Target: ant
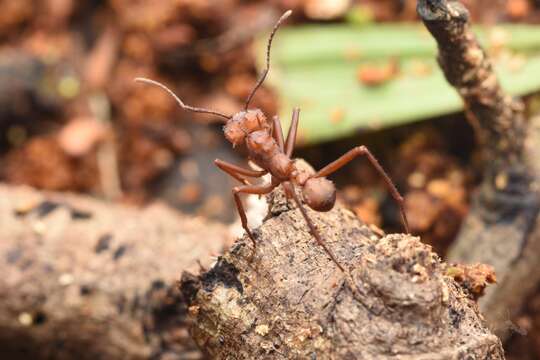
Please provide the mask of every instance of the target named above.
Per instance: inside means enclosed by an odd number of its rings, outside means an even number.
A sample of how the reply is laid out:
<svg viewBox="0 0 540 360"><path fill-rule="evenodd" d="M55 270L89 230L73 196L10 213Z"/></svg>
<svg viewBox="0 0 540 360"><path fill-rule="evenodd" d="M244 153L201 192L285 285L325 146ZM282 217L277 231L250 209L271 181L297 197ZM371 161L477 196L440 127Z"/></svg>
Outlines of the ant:
<svg viewBox="0 0 540 360"><path fill-rule="evenodd" d="M332 181L328 180L327 176L335 172L359 156L365 156L384 180L392 196L399 206L403 225L406 232L409 233L402 197L387 174L375 158L365 146L357 146L313 175L297 167L292 157L295 144L300 112L299 107L293 110L291 123L286 140L284 138L279 117L273 116L271 123L260 109L248 109L253 96L264 81L270 69L270 51L273 39L282 22L290 16L293 11L289 10L282 15L273 28L267 44L266 67L248 97L243 110L233 115L229 115L213 110L188 106L166 86L153 80L140 77L134 80L160 87L172 96L182 109L198 113L206 113L225 118L223 131L226 138L234 147L245 144L249 158L263 170L246 169L218 159L214 160L216 166L244 185L233 187L232 192L242 224L256 251L255 237L249 228L245 210L240 197L240 193L262 195L268 194L279 185L283 187L286 197L293 200L299 209L309 228L312 235L340 270L346 272L334 254L327 246L307 212L295 189L298 186L301 190L303 202L315 211L326 212L333 208L336 200L336 189ZM252 185L247 178L259 178L270 173L271 181L264 185Z"/></svg>

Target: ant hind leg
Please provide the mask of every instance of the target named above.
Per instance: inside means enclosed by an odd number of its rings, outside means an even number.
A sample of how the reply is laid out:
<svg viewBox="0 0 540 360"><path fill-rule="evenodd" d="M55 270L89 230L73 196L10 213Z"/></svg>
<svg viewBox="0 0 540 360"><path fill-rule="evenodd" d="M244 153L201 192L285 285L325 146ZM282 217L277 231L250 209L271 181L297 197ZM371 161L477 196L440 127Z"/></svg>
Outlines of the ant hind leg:
<svg viewBox="0 0 540 360"><path fill-rule="evenodd" d="M407 219L403 204L404 200L403 198L388 175L370 151L364 146L358 146L349 151L333 162L329 164L317 172L314 177L325 177L335 172L359 156L366 156L370 163L380 175L383 179L390 193L396 202L400 210L401 219L406 233L409 234L409 228Z"/></svg>

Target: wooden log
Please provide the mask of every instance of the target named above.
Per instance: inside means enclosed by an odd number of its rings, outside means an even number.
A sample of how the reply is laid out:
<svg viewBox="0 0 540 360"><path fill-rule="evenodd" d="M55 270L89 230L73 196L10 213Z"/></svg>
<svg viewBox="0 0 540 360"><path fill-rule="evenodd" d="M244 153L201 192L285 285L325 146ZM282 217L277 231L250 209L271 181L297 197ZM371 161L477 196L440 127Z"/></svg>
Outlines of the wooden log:
<svg viewBox="0 0 540 360"><path fill-rule="evenodd" d="M346 272L341 272L310 234L300 212L285 200L279 188L269 196L270 213L263 225L254 231L258 243L255 254L249 238L239 239L230 250L224 254L210 270L198 276L185 272L182 279L182 290L189 303L189 312L194 319L192 334L198 345L213 359L504 359L500 340L488 330L471 295L447 274L447 267L429 247L413 236L401 234L384 235L380 230L365 225L349 211L338 205L328 213L308 211Z"/></svg>
<svg viewBox="0 0 540 360"><path fill-rule="evenodd" d="M0 347L3 359L200 359L201 355L189 336L186 325L186 309L177 285L181 272L186 269L197 270L199 259L208 265L212 261L212 256L221 252L227 239L225 227L196 218L185 217L162 205L156 204L142 210L113 205L80 196L43 193L27 188L0 185L0 328Z"/></svg>

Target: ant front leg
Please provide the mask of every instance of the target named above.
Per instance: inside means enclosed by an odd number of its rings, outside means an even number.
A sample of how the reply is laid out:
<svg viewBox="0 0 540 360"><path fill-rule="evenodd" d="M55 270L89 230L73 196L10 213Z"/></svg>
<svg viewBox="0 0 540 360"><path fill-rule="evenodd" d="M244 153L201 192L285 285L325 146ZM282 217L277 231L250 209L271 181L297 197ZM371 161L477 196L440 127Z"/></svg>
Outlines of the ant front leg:
<svg viewBox="0 0 540 360"><path fill-rule="evenodd" d="M219 159L216 159L214 162L217 167L245 185L251 185L248 180L241 175L257 178L263 176L269 172L265 170L258 171L256 170L246 169Z"/></svg>
<svg viewBox="0 0 540 360"><path fill-rule="evenodd" d="M335 161L329 164L317 172L314 177L325 177L333 173L341 168L357 157L360 156L365 156L384 180L389 191L399 207L403 226L407 235L409 232L409 227L403 204L403 198L388 175L387 174L377 160L365 146L360 146L354 148Z"/></svg>
<svg viewBox="0 0 540 360"><path fill-rule="evenodd" d="M270 193L276 186L275 184L271 183L267 185L252 185L240 186L233 188L232 192L237 208L241 221L242 226L246 232L253 243L254 251L256 250L256 243L255 239L248 226L248 223L246 213L240 197L240 193L253 194L262 195Z"/></svg>

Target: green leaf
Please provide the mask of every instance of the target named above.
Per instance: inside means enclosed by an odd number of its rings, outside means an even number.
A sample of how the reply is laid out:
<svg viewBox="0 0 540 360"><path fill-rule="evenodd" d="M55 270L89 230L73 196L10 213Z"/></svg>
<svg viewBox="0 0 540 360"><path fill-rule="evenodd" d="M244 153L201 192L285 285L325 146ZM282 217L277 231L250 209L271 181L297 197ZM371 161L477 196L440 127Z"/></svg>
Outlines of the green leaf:
<svg viewBox="0 0 540 360"><path fill-rule="evenodd" d="M457 111L462 108L462 103L456 92L445 80L435 61L436 43L422 26L414 24L361 26L335 25L306 26L283 29L277 36L272 54L272 69L268 81L276 88L281 100L280 114L284 123L288 123L293 106L299 106L301 110L300 136L302 141L309 143L335 139L358 132L403 124ZM499 47L500 59L496 61L496 70L505 89L514 95L522 95L538 90L540 83L540 27L521 25L509 25L489 30L478 29L480 39L487 48ZM358 67L375 64L387 64L392 59L399 59L399 75L376 87L363 85L357 78ZM264 58L265 41L261 40L260 59ZM501 41L504 46L500 52Z"/></svg>

